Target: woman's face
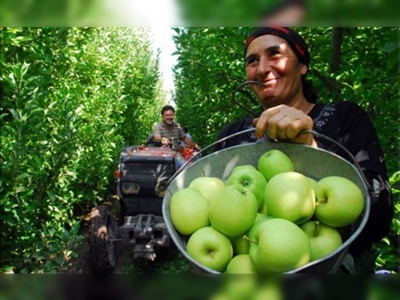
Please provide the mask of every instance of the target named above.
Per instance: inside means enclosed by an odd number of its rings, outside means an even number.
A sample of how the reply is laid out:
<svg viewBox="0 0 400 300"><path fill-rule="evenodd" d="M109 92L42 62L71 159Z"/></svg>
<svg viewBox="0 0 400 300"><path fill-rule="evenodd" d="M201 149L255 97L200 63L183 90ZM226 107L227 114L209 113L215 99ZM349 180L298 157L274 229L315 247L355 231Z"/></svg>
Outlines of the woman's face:
<svg viewBox="0 0 400 300"><path fill-rule="evenodd" d="M247 48L246 59L246 72L247 80L253 80L264 83L265 87L258 85L252 85L252 90L263 105L265 109L282 104L292 105L296 102L305 100L302 90L301 75L307 74L307 66L300 63L295 54L285 40L275 35L263 35L253 40Z"/></svg>

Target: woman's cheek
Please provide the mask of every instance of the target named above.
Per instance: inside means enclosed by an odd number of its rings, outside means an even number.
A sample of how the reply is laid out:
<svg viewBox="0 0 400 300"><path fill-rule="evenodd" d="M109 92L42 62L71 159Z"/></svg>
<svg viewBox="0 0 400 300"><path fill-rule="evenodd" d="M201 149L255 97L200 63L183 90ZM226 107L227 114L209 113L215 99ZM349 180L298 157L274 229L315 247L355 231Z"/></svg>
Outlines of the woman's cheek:
<svg viewBox="0 0 400 300"><path fill-rule="evenodd" d="M248 67L247 69L246 67L246 78L249 80L254 80L255 78L255 70L252 70L254 69Z"/></svg>

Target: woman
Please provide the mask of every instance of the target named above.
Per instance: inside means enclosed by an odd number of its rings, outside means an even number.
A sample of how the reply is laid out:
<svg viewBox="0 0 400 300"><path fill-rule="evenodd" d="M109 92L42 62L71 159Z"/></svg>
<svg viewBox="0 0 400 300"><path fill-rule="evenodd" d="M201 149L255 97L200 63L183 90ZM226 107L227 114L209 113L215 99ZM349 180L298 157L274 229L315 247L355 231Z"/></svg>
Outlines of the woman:
<svg viewBox="0 0 400 300"><path fill-rule="evenodd" d="M243 143L254 142L266 135L272 140L288 140L328 150L349 159L343 151L333 144L322 139L316 140L313 135L302 133L302 129L313 130L334 139L353 154L374 191L370 216L365 228L351 246L350 253L356 256L371 248L372 243L377 242L388 234L393 216L393 206L384 157L376 132L370 119L366 112L355 103L344 101L328 105L316 102L317 94L311 84L305 79L309 69L310 57L306 43L300 35L292 29L284 27L263 27L255 30L249 35L245 47L246 76L248 81L256 81L261 84L251 84L252 90L263 106L264 110L258 119L248 118L229 125L221 131L218 139L255 126L255 133L246 133L229 139L222 143L216 145L215 150L221 149Z"/></svg>

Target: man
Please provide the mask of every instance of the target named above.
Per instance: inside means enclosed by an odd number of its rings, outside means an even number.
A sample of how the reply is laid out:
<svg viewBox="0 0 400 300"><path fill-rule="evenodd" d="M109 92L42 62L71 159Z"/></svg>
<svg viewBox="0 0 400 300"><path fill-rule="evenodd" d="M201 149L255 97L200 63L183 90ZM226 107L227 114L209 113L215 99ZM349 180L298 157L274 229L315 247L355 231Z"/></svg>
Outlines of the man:
<svg viewBox="0 0 400 300"><path fill-rule="evenodd" d="M178 150L182 140L188 147L198 150L202 149L197 145L197 144L187 137L182 128L178 123L174 121L175 117L175 111L174 107L170 105L167 105L162 108L161 114L162 116L162 121L154 125L153 130L153 141L160 142L164 145L171 145L172 149Z"/></svg>

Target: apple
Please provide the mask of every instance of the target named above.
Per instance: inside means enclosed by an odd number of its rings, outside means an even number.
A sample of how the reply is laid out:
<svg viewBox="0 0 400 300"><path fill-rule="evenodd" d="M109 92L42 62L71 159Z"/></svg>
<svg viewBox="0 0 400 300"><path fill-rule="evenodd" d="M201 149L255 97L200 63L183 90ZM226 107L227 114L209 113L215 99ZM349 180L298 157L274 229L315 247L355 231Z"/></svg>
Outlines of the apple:
<svg viewBox="0 0 400 300"><path fill-rule="evenodd" d="M258 162L258 169L263 175L268 182L273 176L274 176L280 173L290 171L294 171L293 161L288 157L285 153L277 149L273 149L266 152L259 157Z"/></svg>
<svg viewBox="0 0 400 300"><path fill-rule="evenodd" d="M230 238L233 248L234 255L247 254L248 254L250 245L249 244L248 240L244 238L246 233L233 237L230 237Z"/></svg>
<svg viewBox="0 0 400 300"><path fill-rule="evenodd" d="M281 277L275 277L268 276L261 281L258 288L256 289L254 294L253 295L252 300L277 300L288 299L284 296L288 293L283 293L284 289L283 284L281 281ZM302 298L301 295L300 298Z"/></svg>
<svg viewBox="0 0 400 300"><path fill-rule="evenodd" d="M268 217L259 220L254 222L254 223L250 229L248 230L247 235L250 239L254 239L255 234L260 226L265 222L273 218L272 216L268 216ZM246 241L246 238L245 239ZM250 244L249 245L250 247Z"/></svg>
<svg viewBox="0 0 400 300"><path fill-rule="evenodd" d="M186 248L187 253L196 261L205 266L216 271L221 272L225 270L233 255L233 251L231 243L228 237L227 237L217 230L209 226L199 229L190 236Z"/></svg>
<svg viewBox="0 0 400 300"><path fill-rule="evenodd" d="M244 170L255 171L259 171L256 169L257 168L252 165L246 164L248 165L240 165L236 166L232 169L231 173L234 173L236 171L246 169Z"/></svg>
<svg viewBox="0 0 400 300"><path fill-rule="evenodd" d="M245 233L252 225L257 216L258 202L254 195L241 185L240 184L227 186L223 189L219 190L214 194L214 198L209 205L208 216L212 226L213 227L227 236L232 237Z"/></svg>
<svg viewBox="0 0 400 300"><path fill-rule="evenodd" d="M267 214L279 218L283 218L298 224L302 224L309 220L313 216L315 208L315 194L311 184L307 177L300 173L292 171L293 172L286 172L280 173L271 178L271 180L266 185L264 198Z"/></svg>
<svg viewBox="0 0 400 300"><path fill-rule="evenodd" d="M363 195L359 187L347 178L336 176L328 176L319 180L315 188L315 193L317 200L315 212L315 216L320 222L333 227L345 227L356 221L361 214L364 208L364 200Z"/></svg>
<svg viewBox="0 0 400 300"><path fill-rule="evenodd" d="M208 216L209 202L198 190L193 188L188 187L178 191L172 196L170 204L170 214L172 223L178 232L184 235L189 235L193 233L197 230L203 227L211 225L210 224Z"/></svg>
<svg viewBox="0 0 400 300"><path fill-rule="evenodd" d="M231 274L251 274L255 273L255 270L248 254L241 254L234 256L229 263L226 269L226 273Z"/></svg>
<svg viewBox="0 0 400 300"><path fill-rule="evenodd" d="M210 298L207 297L207 299L214 300L231 300L248 299L252 299L252 296L258 287L258 276L245 276L247 275L242 276L225 276L221 278L220 285L218 285L219 289L217 289L217 293Z"/></svg>
<svg viewBox="0 0 400 300"><path fill-rule="evenodd" d="M302 266L306 264L310 261L310 242L308 237L302 229L292 222L285 219L277 218L273 218L265 221L257 228L252 239L248 238L250 242L249 257L257 273L267 274L282 273Z"/></svg>
<svg viewBox="0 0 400 300"><path fill-rule="evenodd" d="M225 183L220 178L214 177L210 177L202 176L204 177L199 177L193 180L188 186L196 189L200 191L200 193L210 201L213 197L211 196L214 194L216 190L221 189L225 187Z"/></svg>
<svg viewBox="0 0 400 300"><path fill-rule="evenodd" d="M263 203L264 190L267 183L264 177L259 171L254 168L254 170L248 167L244 168L239 168L230 174L230 175L225 182L226 186L235 185L239 184L248 189L254 194L258 202L258 208L262 208L261 207Z"/></svg>
<svg viewBox="0 0 400 300"><path fill-rule="evenodd" d="M307 178L310 182L313 188L314 189L317 184L317 180L314 179L310 177L307 177Z"/></svg>
<svg viewBox="0 0 400 300"><path fill-rule="evenodd" d="M301 225L300 228L306 233L310 240L311 254L310 261L314 261L326 256L338 248L342 245L342 240L341 236L339 232L336 228L328 226L318 221L314 220Z"/></svg>
<svg viewBox="0 0 400 300"><path fill-rule="evenodd" d="M247 233L236 236L231 238L231 240L234 252L235 255L244 254L248 254L250 245L248 239L244 238L246 234L249 235L250 230L252 230L252 228L257 226L256 223L261 223L259 222L267 219L270 218L258 212L255 220L253 224L247 232Z"/></svg>

